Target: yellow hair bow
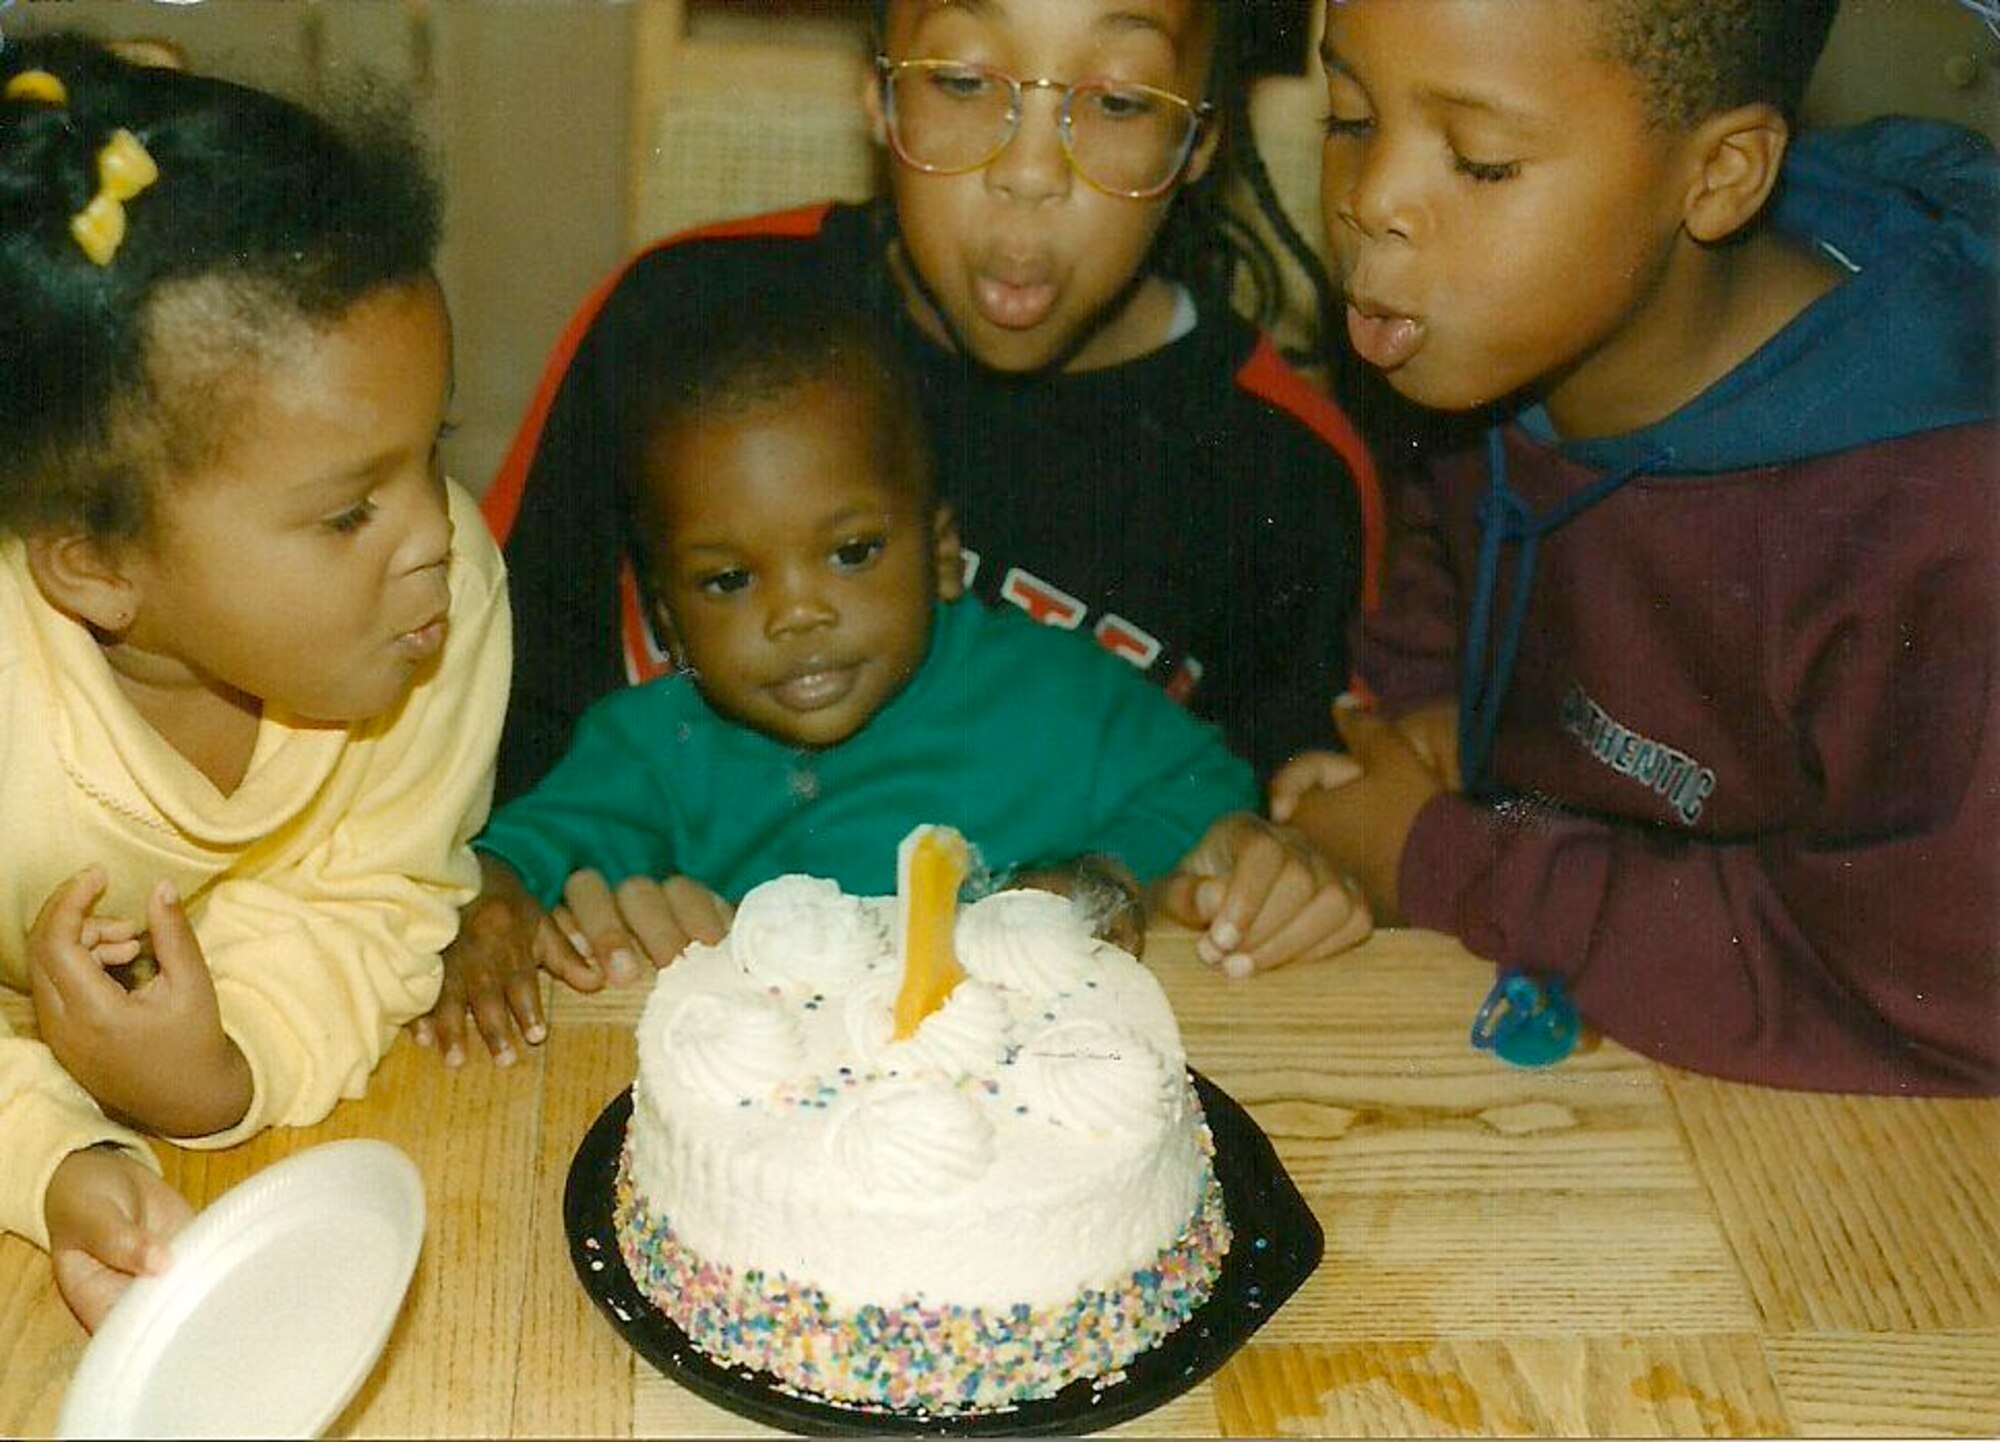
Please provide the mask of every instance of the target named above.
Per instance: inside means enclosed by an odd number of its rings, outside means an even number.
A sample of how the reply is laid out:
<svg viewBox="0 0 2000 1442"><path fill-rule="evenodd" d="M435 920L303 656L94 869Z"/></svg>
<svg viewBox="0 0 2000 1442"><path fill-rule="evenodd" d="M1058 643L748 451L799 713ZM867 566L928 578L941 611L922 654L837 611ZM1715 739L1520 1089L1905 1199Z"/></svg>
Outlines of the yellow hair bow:
<svg viewBox="0 0 2000 1442"><path fill-rule="evenodd" d="M19 72L9 79L1 95L4 99L35 101L58 105L66 104L68 99L66 88L61 80L50 72L40 69L30 69Z"/></svg>
<svg viewBox="0 0 2000 1442"><path fill-rule="evenodd" d="M127 229L124 203L141 193L159 178L158 167L139 140L126 128L117 129L98 154L99 192L70 220L71 233L88 258L100 267L108 265L122 243Z"/></svg>

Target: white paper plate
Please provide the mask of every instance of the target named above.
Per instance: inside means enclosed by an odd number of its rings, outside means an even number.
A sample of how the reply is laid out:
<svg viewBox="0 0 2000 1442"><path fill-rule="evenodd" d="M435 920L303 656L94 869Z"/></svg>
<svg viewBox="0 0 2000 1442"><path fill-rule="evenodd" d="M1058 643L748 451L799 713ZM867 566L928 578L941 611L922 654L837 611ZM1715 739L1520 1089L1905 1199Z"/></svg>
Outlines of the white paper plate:
<svg viewBox="0 0 2000 1442"><path fill-rule="evenodd" d="M316 1437L339 1416L381 1354L410 1281L424 1235L424 1196L418 1170L400 1150L380 1141L348 1140L311 1147L249 1178L204 1209L171 1243L175 1261L166 1273L134 1281L89 1342L66 1395L58 1437Z"/></svg>

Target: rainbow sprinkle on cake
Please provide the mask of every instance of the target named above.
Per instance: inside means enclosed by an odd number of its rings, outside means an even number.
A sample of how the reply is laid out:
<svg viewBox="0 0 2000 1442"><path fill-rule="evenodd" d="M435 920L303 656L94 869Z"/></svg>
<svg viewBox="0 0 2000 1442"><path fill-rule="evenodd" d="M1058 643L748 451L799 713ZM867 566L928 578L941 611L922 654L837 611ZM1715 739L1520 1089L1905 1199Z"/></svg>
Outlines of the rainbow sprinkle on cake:
<svg viewBox="0 0 2000 1442"><path fill-rule="evenodd" d="M743 1275L697 1258L678 1241L668 1220L654 1215L632 1185L628 1163L621 1161L616 1185L614 1219L623 1259L635 1283L699 1350L720 1362L756 1368L808 1397L856 1407L942 1414L992 1411L1052 1395L1077 1379L1111 1377L1178 1328L1211 1295L1230 1241L1219 1184L1210 1169L1189 1227L1156 1261L1108 1291L1085 1291L1061 1311L926 1306L921 1299L838 1314L817 1289L751 1270ZM1205 1151L1213 1152L1204 1126Z"/></svg>

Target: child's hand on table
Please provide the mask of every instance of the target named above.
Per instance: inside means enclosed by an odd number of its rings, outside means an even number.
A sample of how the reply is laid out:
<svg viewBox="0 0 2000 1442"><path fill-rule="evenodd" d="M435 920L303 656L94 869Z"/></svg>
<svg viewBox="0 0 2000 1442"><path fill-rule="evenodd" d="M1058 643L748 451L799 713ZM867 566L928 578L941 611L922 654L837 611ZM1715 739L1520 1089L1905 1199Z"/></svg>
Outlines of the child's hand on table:
<svg viewBox="0 0 2000 1442"><path fill-rule="evenodd" d="M1297 961L1325 958L1357 945L1372 933L1373 922L1359 886L1294 830L1246 812L1220 817L1172 874L1153 885L1154 910L1202 932L1195 947L1202 960L1236 979Z"/></svg>
<svg viewBox="0 0 2000 1442"><path fill-rule="evenodd" d="M444 972L439 999L431 1013L410 1024L417 1043L439 1048L448 1067L463 1063L465 1022L468 1013L498 1066L517 1060L516 1044L537 1045L548 1035L538 976L544 970L579 992L592 993L611 985L631 985L672 960L692 941L718 942L726 933L733 911L719 896L689 878L629 878L614 891L594 869L574 872L565 884L563 902L545 912L508 864L481 852L482 890L462 911L459 933L443 954Z"/></svg>
<svg viewBox="0 0 2000 1442"><path fill-rule="evenodd" d="M1271 811L1274 819L1295 824L1321 853L1357 878L1375 915L1386 921L1398 917L1397 873L1405 843L1417 815L1432 798L1456 787L1458 762L1452 706L1429 707L1391 723L1353 704L1337 702L1332 715L1348 753L1308 753L1287 763L1271 781Z"/></svg>
<svg viewBox="0 0 2000 1442"><path fill-rule="evenodd" d="M543 1042L548 1032L540 992L540 972L545 969L582 992L600 989L603 979L575 956L554 919L525 888L511 865L480 852L481 892L461 910L459 930L442 954L443 973L438 999L431 1012L409 1024L415 1042L438 1049L445 1066L458 1067L466 1058L465 1032L468 1015L496 1064L505 1067L518 1060L517 1043L530 1046Z"/></svg>
<svg viewBox="0 0 2000 1442"><path fill-rule="evenodd" d="M129 990L111 971L141 959L140 928L128 921L91 915L106 889L105 873L93 865L61 884L44 903L28 935L29 989L41 1037L58 1060L107 1112L164 1136L201 1136L233 1126L247 1112L253 1088L247 1060L222 1030L214 987L203 953L172 886L158 882L148 896L146 929L154 973Z"/></svg>
<svg viewBox="0 0 2000 1442"><path fill-rule="evenodd" d="M568 944L584 965L596 969L614 985L633 985L668 965L692 943L716 944L723 939L733 919L733 907L705 885L681 874L657 880L641 876L629 877L613 890L594 869L572 873L556 916Z"/></svg>
<svg viewBox="0 0 2000 1442"><path fill-rule="evenodd" d="M172 1261L166 1242L191 1220L194 1210L180 1194L132 1155L107 1144L74 1151L56 1167L44 1196L44 1215L55 1282L67 1305L86 1329L93 1332L136 1276L161 1274Z"/></svg>

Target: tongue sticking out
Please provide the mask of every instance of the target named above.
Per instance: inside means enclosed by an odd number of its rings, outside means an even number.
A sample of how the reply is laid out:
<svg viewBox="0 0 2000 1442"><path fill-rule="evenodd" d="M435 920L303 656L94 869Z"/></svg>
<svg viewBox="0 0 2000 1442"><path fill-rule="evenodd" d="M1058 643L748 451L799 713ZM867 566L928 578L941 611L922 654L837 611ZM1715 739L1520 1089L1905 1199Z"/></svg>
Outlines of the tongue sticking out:
<svg viewBox="0 0 2000 1442"><path fill-rule="evenodd" d="M1007 329L1028 329L1042 322L1054 308L1056 293L1054 285L1043 282L1008 282L986 277L975 283L975 301L984 317L992 324Z"/></svg>
<svg viewBox="0 0 2000 1442"><path fill-rule="evenodd" d="M904 956L903 982L894 1005L894 1038L908 1039L928 1015L940 1008L965 975L952 950L958 893L969 869L968 848L962 835L950 827L925 825L911 831L900 844L898 856L898 896L901 913Z"/></svg>

